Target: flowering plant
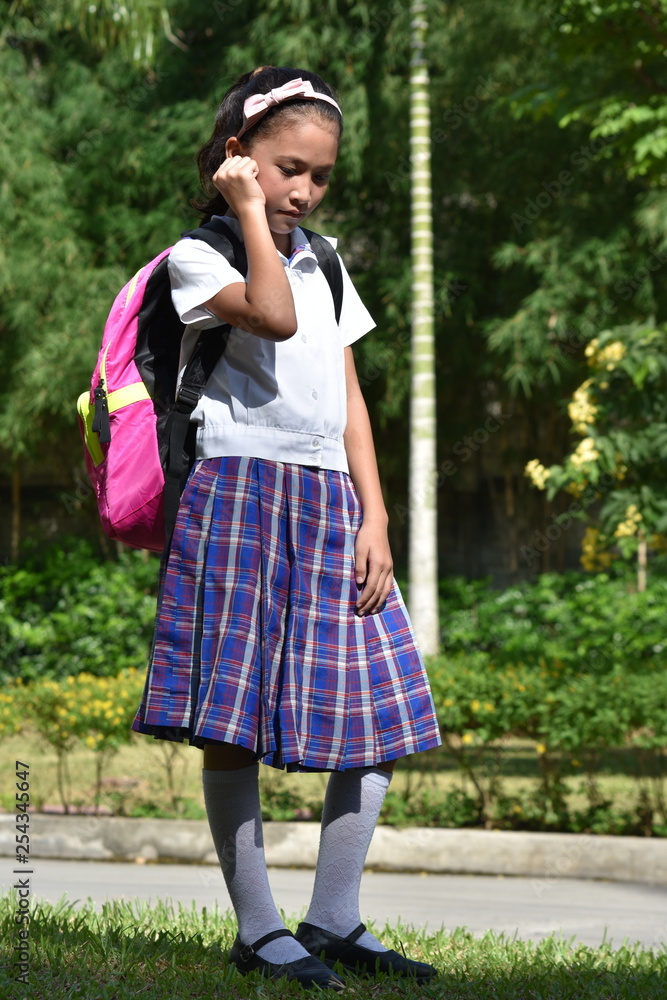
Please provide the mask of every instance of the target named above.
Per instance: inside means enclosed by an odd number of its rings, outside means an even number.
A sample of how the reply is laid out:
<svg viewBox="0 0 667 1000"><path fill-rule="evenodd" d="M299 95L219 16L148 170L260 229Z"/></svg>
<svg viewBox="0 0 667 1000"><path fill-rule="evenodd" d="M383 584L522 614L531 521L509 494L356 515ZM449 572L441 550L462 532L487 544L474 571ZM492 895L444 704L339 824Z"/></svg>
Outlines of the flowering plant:
<svg viewBox="0 0 667 1000"><path fill-rule="evenodd" d="M589 529L584 538L582 563L587 570L605 567L605 553L615 546L624 558L631 556L642 547L664 548L667 541L667 474L664 457L667 453L667 328L652 325L636 324L604 331L588 343L585 352L590 374L576 389L568 406L573 432L579 439L562 463L546 467L537 459L529 460L524 471L535 487L546 492L550 501L558 491L565 491L575 498L566 517L574 516L588 523Z"/></svg>

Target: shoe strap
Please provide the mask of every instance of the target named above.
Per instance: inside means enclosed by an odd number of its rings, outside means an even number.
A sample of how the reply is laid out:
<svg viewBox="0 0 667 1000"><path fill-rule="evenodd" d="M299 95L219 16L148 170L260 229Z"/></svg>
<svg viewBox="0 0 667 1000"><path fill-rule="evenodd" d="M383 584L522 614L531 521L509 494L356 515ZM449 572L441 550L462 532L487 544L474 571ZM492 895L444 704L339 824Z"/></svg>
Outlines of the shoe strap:
<svg viewBox="0 0 667 1000"><path fill-rule="evenodd" d="M263 947L272 941L280 937L287 936L293 937L293 933L288 928L280 928L268 933L250 945L243 945L241 949L240 956L243 961L247 961Z"/></svg>
<svg viewBox="0 0 667 1000"><path fill-rule="evenodd" d="M350 944L354 944L362 935L367 929L365 924L361 923L360 925L344 938L344 941Z"/></svg>

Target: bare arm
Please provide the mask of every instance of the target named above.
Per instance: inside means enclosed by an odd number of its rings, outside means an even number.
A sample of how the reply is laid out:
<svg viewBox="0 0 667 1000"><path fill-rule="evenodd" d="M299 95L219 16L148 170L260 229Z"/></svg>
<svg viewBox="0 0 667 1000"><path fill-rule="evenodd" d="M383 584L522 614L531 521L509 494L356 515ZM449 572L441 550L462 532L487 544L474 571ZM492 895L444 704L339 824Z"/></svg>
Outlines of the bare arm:
<svg viewBox="0 0 667 1000"><path fill-rule="evenodd" d="M297 322L292 294L284 267L278 255L266 217L264 193L256 180L257 164L248 156L232 156L225 160L212 179L238 217L242 229L248 260L248 277L246 282L236 282L225 287L203 304L222 320L265 339L276 342L288 339L296 332Z"/></svg>
<svg viewBox="0 0 667 1000"><path fill-rule="evenodd" d="M356 604L358 615L374 613L379 610L388 596L393 583L393 563L387 535L388 518L382 494L371 427L367 409L357 377L352 348L347 346L345 353L347 408L347 422L344 441L351 476L361 502L363 518L355 543L355 574L357 585L364 585Z"/></svg>

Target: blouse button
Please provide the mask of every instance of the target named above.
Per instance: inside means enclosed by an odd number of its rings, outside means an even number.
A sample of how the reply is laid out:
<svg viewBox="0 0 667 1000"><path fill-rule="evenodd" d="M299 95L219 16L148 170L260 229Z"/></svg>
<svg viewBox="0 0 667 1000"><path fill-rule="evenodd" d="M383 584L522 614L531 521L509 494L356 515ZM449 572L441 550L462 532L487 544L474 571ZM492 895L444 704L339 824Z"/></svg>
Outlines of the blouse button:
<svg viewBox="0 0 667 1000"><path fill-rule="evenodd" d="M312 392L312 396L315 400L316 399L318 398L318 394L317 391L313 390Z"/></svg>
<svg viewBox="0 0 667 1000"><path fill-rule="evenodd" d="M307 342L307 338L305 334L302 334L301 337L302 342Z"/></svg>

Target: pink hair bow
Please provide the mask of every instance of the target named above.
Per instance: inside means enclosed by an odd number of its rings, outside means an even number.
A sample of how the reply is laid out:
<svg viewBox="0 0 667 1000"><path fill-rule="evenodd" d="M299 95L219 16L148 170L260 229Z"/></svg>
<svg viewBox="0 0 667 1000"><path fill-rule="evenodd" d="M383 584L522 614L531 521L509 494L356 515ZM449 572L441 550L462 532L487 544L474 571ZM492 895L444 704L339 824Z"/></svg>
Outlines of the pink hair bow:
<svg viewBox="0 0 667 1000"><path fill-rule="evenodd" d="M341 109L334 99L322 93L315 91L310 81L296 78L264 94L253 95L244 102L244 114L242 127L237 134L237 138L264 116L270 108L292 98L300 98L325 101L335 107L342 116Z"/></svg>

